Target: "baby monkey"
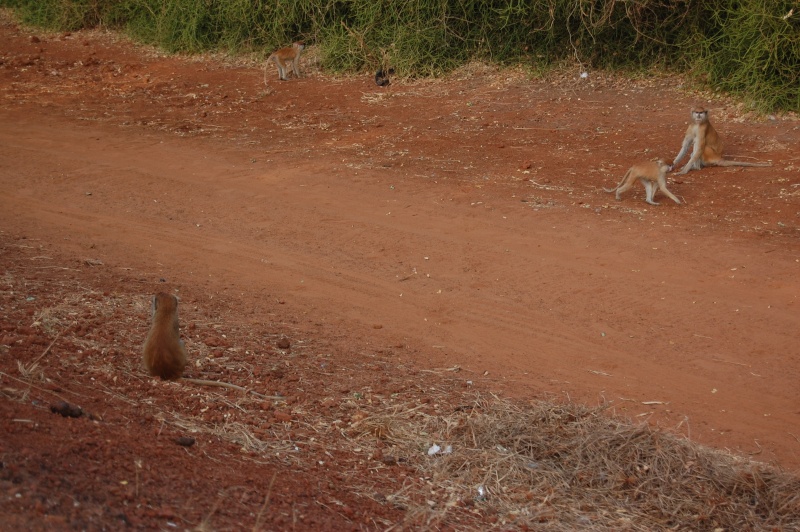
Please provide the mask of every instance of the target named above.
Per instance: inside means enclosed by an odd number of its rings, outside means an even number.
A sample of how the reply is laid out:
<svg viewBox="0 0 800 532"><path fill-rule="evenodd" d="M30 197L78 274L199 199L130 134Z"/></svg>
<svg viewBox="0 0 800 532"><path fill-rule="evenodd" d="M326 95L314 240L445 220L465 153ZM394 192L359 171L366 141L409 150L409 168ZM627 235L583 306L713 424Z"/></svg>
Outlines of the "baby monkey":
<svg viewBox="0 0 800 532"><path fill-rule="evenodd" d="M180 378L187 364L187 354L183 342L179 336L179 326L177 310L178 301L176 296L161 291L153 297L152 310L152 324L143 349L143 355L145 367L152 376L157 376L164 380L175 380Z"/></svg>
<svg viewBox="0 0 800 532"><path fill-rule="evenodd" d="M286 73L286 67L287 63L291 63L292 70L296 78L300 78L299 63L301 53L305 46L303 42L295 42L289 47L285 47L278 50L271 54L268 58L265 67L265 84L267 68L270 62L274 63L278 70L280 80L287 80Z"/></svg>
<svg viewBox="0 0 800 532"><path fill-rule="evenodd" d="M678 204L682 202L666 188L666 174L673 168L662 160L656 160L637 164L633 166L627 171L618 185L612 189L603 189L607 192L611 193L616 192L616 199L620 200L621 193L626 191L632 187L637 180L641 181L645 188L646 192L646 203L653 205L660 205L653 200L656 190L656 186L667 196Z"/></svg>
<svg viewBox="0 0 800 532"><path fill-rule="evenodd" d="M689 149L693 144L693 149L689 160L678 174L685 174L690 170L698 170L705 166L736 166L759 167L771 166L771 163L754 163L725 160L722 158L723 142L709 120L708 115L708 110L702 107L695 107L691 112L691 120L686 132L680 151L673 163L674 167L688 153Z"/></svg>

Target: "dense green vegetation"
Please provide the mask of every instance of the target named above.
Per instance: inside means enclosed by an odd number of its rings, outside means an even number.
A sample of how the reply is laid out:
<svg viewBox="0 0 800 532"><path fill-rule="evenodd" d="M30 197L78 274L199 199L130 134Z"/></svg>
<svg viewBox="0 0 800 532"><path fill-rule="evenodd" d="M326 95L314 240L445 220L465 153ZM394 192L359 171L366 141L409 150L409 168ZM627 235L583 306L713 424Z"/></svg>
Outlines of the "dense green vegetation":
<svg viewBox="0 0 800 532"><path fill-rule="evenodd" d="M243 51L269 50L299 39L319 47L324 67L338 71L354 71L392 64L400 75L428 76L443 73L476 58L505 65L522 64L541 69L571 61L593 68L634 69L664 68L693 75L719 89L735 94L762 110L800 110L800 0L521 0L0 0L0 5L14 7L26 23L59 30L73 30L101 25L123 30L135 38L173 51L194 52L209 50Z"/></svg>

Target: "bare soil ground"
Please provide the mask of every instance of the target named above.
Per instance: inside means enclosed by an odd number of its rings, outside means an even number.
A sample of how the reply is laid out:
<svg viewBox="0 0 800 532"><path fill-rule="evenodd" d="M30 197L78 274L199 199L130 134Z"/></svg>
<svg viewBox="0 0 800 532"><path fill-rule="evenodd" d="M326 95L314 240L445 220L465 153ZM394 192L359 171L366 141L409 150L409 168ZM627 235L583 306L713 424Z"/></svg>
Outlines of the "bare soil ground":
<svg viewBox="0 0 800 532"><path fill-rule="evenodd" d="M125 524L138 528L275 529L370 529L402 524L408 510L390 498L420 479L390 447L349 430L377 407L415 408L431 417L483 395L610 405L613 412L712 447L795 471L800 467L800 123L794 116L755 117L723 97L693 92L674 78L631 81L593 73L582 80L575 71L532 80L520 73L481 69L434 81L402 81L380 88L369 78L337 78L320 73L309 53L303 78L282 82L248 61L165 56L100 32L49 34L21 28L6 17L0 26L0 309L0 424L0 521L4 528L113 529ZM614 186L631 164L659 156L671 161L677 152L693 103L706 104L732 158L773 161L770 168L711 168L670 178L669 188L686 202L648 206L639 187L618 202L600 188ZM182 334L193 360L186 376L230 382L269 397L151 379L139 365L152 294L163 289L180 296ZM81 407L85 416L64 418L50 409L61 400ZM196 438L191 448L176 444L178 437Z"/></svg>

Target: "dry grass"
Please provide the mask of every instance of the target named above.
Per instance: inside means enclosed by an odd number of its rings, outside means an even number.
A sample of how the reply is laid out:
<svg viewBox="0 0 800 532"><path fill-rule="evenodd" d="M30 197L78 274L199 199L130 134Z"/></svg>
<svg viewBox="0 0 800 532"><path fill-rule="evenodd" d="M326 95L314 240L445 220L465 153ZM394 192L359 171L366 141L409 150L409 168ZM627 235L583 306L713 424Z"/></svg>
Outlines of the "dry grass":
<svg viewBox="0 0 800 532"><path fill-rule="evenodd" d="M487 519L494 529L528 526L544 530L570 530L590 528L594 530L761 530L771 528L786 530L800 528L800 479L769 467L696 445L680 437L611 417L601 408L588 408L580 405L547 403L521 404L498 399L477 397L472 406L456 408L451 414L442 416L418 416L412 411L379 413L360 422L358 435L380 435L393 446L391 452L404 457L416 469L421 481L387 498L407 508L407 524L481 530L487 529ZM434 443L442 450L430 456L429 452Z"/></svg>
<svg viewBox="0 0 800 532"><path fill-rule="evenodd" d="M110 408L124 409L131 404L170 431L226 441L241 447L241 459L256 464L274 462L301 468L318 459L344 478L343 488L403 511L401 522L381 522L390 530L406 528L476 530L536 529L541 530L800 530L800 478L778 469L697 445L681 437L612 416L605 408L547 402L521 402L459 391L458 368L426 372L422 382L414 370L380 361L337 360L337 373L324 373L327 380L341 374L352 387L351 375L359 375L360 387L338 397L333 408L319 406L328 395L323 389L317 399L296 402L290 407L277 400L271 403L231 390L208 389L185 383L164 383L149 380L138 365L139 339L146 329L146 297L126 293L103 297L71 280L32 280L25 272L7 270L6 284L37 294L40 311L34 318L49 340L18 366L19 378L8 375L1 393L13 401L28 401L33 393L48 399L60 396L35 384L70 368L80 368L64 386L69 399L82 399L92 389L103 389ZM224 312L217 316L232 345L211 365L249 389L260 386L253 375L251 354L265 351L263 331L231 327ZM308 378L319 374L320 347L313 341L292 340L304 354L282 357L275 371ZM373 381L389 376L408 391L398 395L372 391ZM292 414L292 422L263 427L267 413L278 406ZM75 327L75 320L91 324L103 323L119 332L113 340L100 329ZM183 323L198 322L191 305L186 305ZM23 307L3 309L29 324ZM81 350L81 355L58 359L50 350L60 352ZM196 335L192 346L203 353L211 350ZM394 465L412 473L401 478Z"/></svg>

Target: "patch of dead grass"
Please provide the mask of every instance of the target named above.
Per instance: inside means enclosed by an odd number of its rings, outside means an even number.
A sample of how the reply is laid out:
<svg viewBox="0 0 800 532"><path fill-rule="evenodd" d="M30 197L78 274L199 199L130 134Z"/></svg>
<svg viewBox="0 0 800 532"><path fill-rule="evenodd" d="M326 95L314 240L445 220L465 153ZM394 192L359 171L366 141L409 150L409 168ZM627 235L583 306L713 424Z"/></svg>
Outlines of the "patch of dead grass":
<svg viewBox="0 0 800 532"><path fill-rule="evenodd" d="M800 478L763 465L694 444L677 436L610 416L601 408L543 402L527 404L477 396L473 404L440 416L414 415L414 409L398 410L394 407L361 420L353 429L362 439L377 436L391 444L391 453L404 457L421 479L386 498L406 508L406 525L482 529L515 527L555 530L591 529L596 530L761 530L771 527L784 530L800 528ZM441 450L430 455L434 443Z"/></svg>

